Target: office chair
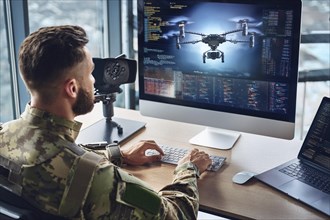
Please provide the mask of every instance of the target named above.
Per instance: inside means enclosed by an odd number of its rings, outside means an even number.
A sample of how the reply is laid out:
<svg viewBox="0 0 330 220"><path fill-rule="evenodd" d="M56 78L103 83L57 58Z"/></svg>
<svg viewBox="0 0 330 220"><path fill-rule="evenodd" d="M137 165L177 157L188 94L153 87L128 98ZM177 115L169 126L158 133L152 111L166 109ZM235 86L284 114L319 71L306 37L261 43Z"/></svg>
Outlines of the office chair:
<svg viewBox="0 0 330 220"><path fill-rule="evenodd" d="M0 186L0 219L3 220L11 220L15 219L24 220L34 220L38 219L44 220L42 219L49 220L64 220L64 218L53 215L43 212L38 209L34 207L19 196L8 190Z"/></svg>

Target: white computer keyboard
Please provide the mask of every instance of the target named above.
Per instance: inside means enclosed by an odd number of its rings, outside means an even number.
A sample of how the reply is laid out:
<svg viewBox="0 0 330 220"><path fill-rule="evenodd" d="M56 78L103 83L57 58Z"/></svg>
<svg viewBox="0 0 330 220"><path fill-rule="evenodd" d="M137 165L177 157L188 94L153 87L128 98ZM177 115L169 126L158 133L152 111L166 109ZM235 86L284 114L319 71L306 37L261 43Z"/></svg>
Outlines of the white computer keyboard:
<svg viewBox="0 0 330 220"><path fill-rule="evenodd" d="M162 157L161 161L167 163L174 164L178 164L178 161L186 155L190 150L185 148L169 146L161 145L162 150L163 150L165 155ZM212 159L212 163L210 166L207 170L212 171L216 171L220 169L220 168L224 163L226 159L226 157L211 155L210 156L211 161ZM145 155L149 156L159 154L157 151L153 150L147 150Z"/></svg>

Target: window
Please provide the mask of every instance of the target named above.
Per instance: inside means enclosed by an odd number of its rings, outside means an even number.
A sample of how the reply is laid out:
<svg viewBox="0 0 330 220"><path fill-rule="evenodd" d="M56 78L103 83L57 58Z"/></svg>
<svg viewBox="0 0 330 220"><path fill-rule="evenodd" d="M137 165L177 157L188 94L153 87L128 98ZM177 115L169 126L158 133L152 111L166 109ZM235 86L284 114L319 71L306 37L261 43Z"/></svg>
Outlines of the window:
<svg viewBox="0 0 330 220"><path fill-rule="evenodd" d="M103 25L104 12L103 1L98 0L90 1L69 0L67 1L39 0L28 0L28 6L29 22L30 32L34 32L41 27L45 26L60 25L64 25L68 24L73 25L79 25L85 29L90 40L87 46L91 52L93 57L103 57L104 53L104 42Z"/></svg>
<svg viewBox="0 0 330 220"><path fill-rule="evenodd" d="M302 34L300 49L299 76L298 96L296 116L297 130L296 136L302 138L305 136L308 130L323 96L330 96L330 43L329 45L330 37L330 6L328 1L322 0L303 0L301 35Z"/></svg>
<svg viewBox="0 0 330 220"><path fill-rule="evenodd" d="M14 118L13 98L12 91L12 80L11 76L12 76L10 68L9 49L9 45L7 40L8 30L6 26L4 1L0 1L0 122L4 122L10 120Z"/></svg>
<svg viewBox="0 0 330 220"><path fill-rule="evenodd" d="M45 26L70 24L71 25L78 25L82 27L86 30L89 40L88 47L93 57L110 57L109 53L113 57L121 54L121 48L120 43L110 43L110 40L120 41L120 32L119 37L116 33L121 31L116 31L117 25L120 29L120 20L115 16L120 14L114 5L120 7L120 1L91 0L87 1L75 0L60 1L48 0L28 0L28 8L30 32L35 31L41 27ZM124 92L118 96L114 105L122 107L124 106ZM113 25L111 28L110 33L107 33L107 27ZM108 15L107 8L109 8L109 13L111 16Z"/></svg>

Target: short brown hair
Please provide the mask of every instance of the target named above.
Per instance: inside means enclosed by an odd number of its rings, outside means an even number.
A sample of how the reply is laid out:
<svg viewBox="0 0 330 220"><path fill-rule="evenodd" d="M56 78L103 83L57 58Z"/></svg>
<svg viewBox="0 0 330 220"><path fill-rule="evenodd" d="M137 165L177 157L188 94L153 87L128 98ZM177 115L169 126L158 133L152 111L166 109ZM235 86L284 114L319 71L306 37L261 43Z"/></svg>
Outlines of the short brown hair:
<svg viewBox="0 0 330 220"><path fill-rule="evenodd" d="M30 34L23 42L20 48L19 57L20 70L24 81L29 90L33 89L37 91L41 90L55 81L64 77L65 70L83 61L85 58L84 46L88 43L88 39L85 30L78 26L64 25L62 26L56 26L44 27Z"/></svg>

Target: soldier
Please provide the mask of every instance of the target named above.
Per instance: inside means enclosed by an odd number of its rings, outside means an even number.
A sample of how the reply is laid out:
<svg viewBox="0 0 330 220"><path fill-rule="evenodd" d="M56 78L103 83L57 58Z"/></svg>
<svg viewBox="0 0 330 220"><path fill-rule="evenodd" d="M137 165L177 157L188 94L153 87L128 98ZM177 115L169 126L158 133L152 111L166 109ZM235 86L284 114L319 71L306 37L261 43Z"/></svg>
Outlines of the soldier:
<svg viewBox="0 0 330 220"><path fill-rule="evenodd" d="M20 118L3 124L0 128L0 165L9 171L0 173L0 183L13 191L38 209L48 213L73 219L196 219L199 206L197 179L212 162L206 153L194 149L191 153L181 160L175 170L173 183L156 192L151 189L142 181L120 169L120 161L129 165L140 165L160 160L160 156L144 156L147 149L154 149L162 155L164 151L153 141L142 141L126 149L115 147L108 148L108 157L98 155L79 146L74 143L82 124L74 120L75 116L90 112L94 105L94 84L95 80L92 74L94 66L91 55L86 46L88 39L85 32L80 26L62 26L44 27L31 34L25 39L20 48L19 59L21 74L27 88L31 96L31 100Z"/></svg>

